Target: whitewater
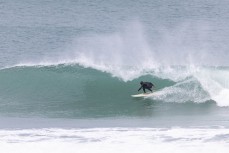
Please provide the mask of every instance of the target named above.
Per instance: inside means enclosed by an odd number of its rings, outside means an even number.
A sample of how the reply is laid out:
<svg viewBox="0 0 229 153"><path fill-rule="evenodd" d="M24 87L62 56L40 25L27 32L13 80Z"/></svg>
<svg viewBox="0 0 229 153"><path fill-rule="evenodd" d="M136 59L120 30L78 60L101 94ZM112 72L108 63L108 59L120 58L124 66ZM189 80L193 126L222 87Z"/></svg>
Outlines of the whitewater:
<svg viewBox="0 0 229 153"><path fill-rule="evenodd" d="M195 128L191 129L174 128L168 129L134 128L135 129L129 128L104 128L102 129L95 128L91 129L73 129L69 130L57 129L28 130L0 131L1 139L1 150L8 152L12 152L16 150L20 153L24 152L25 153L30 152L30 149L37 153L41 153L45 150L51 152L55 152L49 148L54 148L59 152L66 151L70 153L76 152L88 153L92 150L104 153L109 151L113 153L118 151L139 153L140 152L144 152L148 153L152 151L158 153L160 152L165 153L173 151L180 153L185 151L187 153L195 151L208 152L212 153L215 152L224 152L228 151L228 129L221 128L217 128L209 130ZM195 133L195 135L191 134L188 133Z"/></svg>
<svg viewBox="0 0 229 153"><path fill-rule="evenodd" d="M210 0L139 1L125 0L108 1L100 0L89 1L81 0L38 0L2 0L0 6L0 152L9 153L61 153L66 152L95 153L116 152L135 153L147 153L151 152L160 153L191 153L195 152L208 153L227 153L229 149L229 118L228 114L229 104L229 51L228 40L229 30L228 26L229 4L227 0L216 1ZM139 93L140 81L150 81L156 86L153 88L154 96L145 98L134 98L130 96Z"/></svg>

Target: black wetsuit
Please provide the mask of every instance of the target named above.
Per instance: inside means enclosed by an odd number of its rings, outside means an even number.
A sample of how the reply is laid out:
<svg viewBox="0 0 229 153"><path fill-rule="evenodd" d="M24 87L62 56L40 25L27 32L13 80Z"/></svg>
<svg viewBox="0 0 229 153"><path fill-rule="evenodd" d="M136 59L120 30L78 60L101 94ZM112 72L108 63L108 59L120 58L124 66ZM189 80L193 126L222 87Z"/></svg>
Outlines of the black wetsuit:
<svg viewBox="0 0 229 153"><path fill-rule="evenodd" d="M138 90L138 91L142 89L143 88L144 93L146 93L145 89L147 89L151 91L152 93L152 89L151 89L154 85L150 82L143 82L142 81L141 86Z"/></svg>

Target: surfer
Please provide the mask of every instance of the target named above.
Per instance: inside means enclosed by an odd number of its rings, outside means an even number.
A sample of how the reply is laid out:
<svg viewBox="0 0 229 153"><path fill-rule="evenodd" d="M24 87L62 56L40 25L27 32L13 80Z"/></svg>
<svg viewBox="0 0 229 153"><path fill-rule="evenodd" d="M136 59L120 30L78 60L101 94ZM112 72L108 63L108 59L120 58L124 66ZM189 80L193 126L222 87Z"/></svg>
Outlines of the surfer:
<svg viewBox="0 0 229 153"><path fill-rule="evenodd" d="M143 88L144 93L146 93L145 89L147 89L151 91L152 93L152 86L153 88L154 84L150 82L144 82L142 81L140 82L141 86L138 90L139 91Z"/></svg>

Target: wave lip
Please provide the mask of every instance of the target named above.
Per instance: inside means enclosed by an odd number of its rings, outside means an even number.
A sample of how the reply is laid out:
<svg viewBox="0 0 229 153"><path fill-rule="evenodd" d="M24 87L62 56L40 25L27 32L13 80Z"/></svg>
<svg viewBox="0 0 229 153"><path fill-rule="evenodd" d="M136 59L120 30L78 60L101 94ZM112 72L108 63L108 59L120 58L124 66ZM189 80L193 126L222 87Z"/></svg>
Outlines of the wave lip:
<svg viewBox="0 0 229 153"><path fill-rule="evenodd" d="M212 100L216 101L217 105L220 106L229 106L229 96L228 98L229 92L229 84L228 82L229 72L228 68L219 68L213 69L215 68L211 68L207 69L204 69L195 75L196 79L197 78L201 85L204 90L207 91L210 96Z"/></svg>

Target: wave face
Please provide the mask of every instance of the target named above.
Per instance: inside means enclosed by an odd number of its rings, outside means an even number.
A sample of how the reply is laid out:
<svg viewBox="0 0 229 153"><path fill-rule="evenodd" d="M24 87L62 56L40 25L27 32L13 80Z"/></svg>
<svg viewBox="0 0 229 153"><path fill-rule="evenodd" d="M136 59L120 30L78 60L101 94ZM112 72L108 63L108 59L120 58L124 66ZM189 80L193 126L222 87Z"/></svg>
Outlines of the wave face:
<svg viewBox="0 0 229 153"><path fill-rule="evenodd" d="M118 68L120 73L115 73L112 68L101 69L88 67L77 64L60 64L58 65L51 65L17 66L0 70L0 95L1 99L0 108L2 115L23 116L29 115L34 116L65 117L90 117L133 116L152 116L153 113L163 114L165 107L167 112L176 113L178 107L182 107L179 111L184 113L187 110L198 108L202 106L207 107L215 103L218 107L229 106L229 88L227 80L229 76L229 68L225 67L181 67L175 66L173 67L139 70L133 67L123 68ZM135 99L130 97L130 95L138 93L139 83L141 80L154 82L155 86L155 96L145 99ZM124 72L129 75L121 76Z"/></svg>

